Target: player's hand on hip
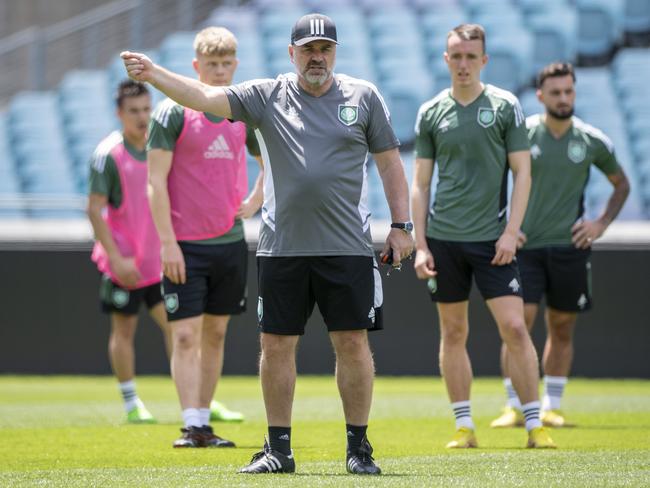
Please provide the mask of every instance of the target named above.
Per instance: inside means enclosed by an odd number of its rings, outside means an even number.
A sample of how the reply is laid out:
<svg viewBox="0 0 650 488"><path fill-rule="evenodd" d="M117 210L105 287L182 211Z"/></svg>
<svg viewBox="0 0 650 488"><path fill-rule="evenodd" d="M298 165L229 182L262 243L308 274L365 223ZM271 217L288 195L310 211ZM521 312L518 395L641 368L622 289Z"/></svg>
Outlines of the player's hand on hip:
<svg viewBox="0 0 650 488"><path fill-rule="evenodd" d="M252 217L256 213L260 206L257 205L249 199L243 201L236 214L236 218L243 219L248 219Z"/></svg>
<svg viewBox="0 0 650 488"><path fill-rule="evenodd" d="M178 284L185 284L186 280L186 271L184 257L180 247L177 242L170 242L172 243L162 245L161 256L164 275L173 283Z"/></svg>
<svg viewBox="0 0 650 488"><path fill-rule="evenodd" d="M129 77L137 81L144 82L152 82L154 73L155 66L149 57L141 53L125 51L120 54Z"/></svg>
<svg viewBox="0 0 650 488"><path fill-rule="evenodd" d="M527 241L527 237L525 233L521 231L519 231L517 237L517 249L521 249L525 244Z"/></svg>
<svg viewBox="0 0 650 488"><path fill-rule="evenodd" d="M437 275L437 273L435 270L435 264L433 256L431 252L427 249L417 249L415 256L414 267L416 274L417 278L422 280L429 279Z"/></svg>
<svg viewBox="0 0 650 488"><path fill-rule="evenodd" d="M413 251L414 243L412 235L400 229L392 228L388 235L382 251L380 255L382 258L387 255L392 251L393 266L398 267L401 261L409 257Z"/></svg>
<svg viewBox="0 0 650 488"><path fill-rule="evenodd" d="M517 249L518 238L518 234L513 233L506 231L500 236L495 245L495 255L491 263L492 265L501 266L508 264L512 261Z"/></svg>
<svg viewBox="0 0 650 488"><path fill-rule="evenodd" d="M112 259L110 265L112 270L120 284L121 284L127 287L135 287L141 277L140 273L136 265L134 258L130 257L127 258L123 257Z"/></svg>
<svg viewBox="0 0 650 488"><path fill-rule="evenodd" d="M606 226L599 221L580 221L573 225L572 229L572 241L575 247L579 249L586 249L591 247L592 243L604 233Z"/></svg>

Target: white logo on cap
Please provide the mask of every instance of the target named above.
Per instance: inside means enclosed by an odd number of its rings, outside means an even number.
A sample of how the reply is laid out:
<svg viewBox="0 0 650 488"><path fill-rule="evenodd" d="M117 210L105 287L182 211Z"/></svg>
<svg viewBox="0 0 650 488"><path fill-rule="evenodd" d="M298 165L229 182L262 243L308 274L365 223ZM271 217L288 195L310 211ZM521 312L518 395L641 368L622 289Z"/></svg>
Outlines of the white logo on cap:
<svg viewBox="0 0 650 488"><path fill-rule="evenodd" d="M310 19L310 34L313 35L324 35L324 19Z"/></svg>

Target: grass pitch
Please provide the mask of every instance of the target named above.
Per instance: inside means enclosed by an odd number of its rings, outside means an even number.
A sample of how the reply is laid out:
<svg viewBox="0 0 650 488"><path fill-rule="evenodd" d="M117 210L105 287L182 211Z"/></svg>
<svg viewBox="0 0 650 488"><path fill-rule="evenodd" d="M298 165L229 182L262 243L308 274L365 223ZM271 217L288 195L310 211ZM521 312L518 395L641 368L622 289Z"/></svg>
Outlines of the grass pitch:
<svg viewBox="0 0 650 488"><path fill-rule="evenodd" d="M160 424L144 426L126 425L115 379L108 377L56 377L0 376L0 486L175 486L337 486L456 486L542 486L590 486L650 486L650 381L571 379L562 406L579 428L553 430L553 436L560 449L541 451L525 450L526 435L524 429L492 430L487 425L498 413L505 397L499 379L481 379L474 381L472 405L480 449L449 452L443 447L453 433L453 419L440 378L381 378L377 380L369 434L378 462L385 474L377 478L354 477L344 473L345 439L341 408L333 377L299 377L294 408L293 443L297 464L296 475L240 475L235 473L261 446L266 427L258 379L250 377L225 377L220 384L218 397L248 416L243 424L213 424L217 433L238 443L236 449L172 450L171 443L179 434L180 414L173 384L168 377L138 377L138 393Z"/></svg>

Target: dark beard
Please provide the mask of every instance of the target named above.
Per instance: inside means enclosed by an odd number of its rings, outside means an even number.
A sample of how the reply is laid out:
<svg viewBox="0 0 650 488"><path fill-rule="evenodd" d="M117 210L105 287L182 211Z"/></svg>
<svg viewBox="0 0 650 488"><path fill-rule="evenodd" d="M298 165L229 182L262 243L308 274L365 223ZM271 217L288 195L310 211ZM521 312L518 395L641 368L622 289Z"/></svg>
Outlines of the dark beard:
<svg viewBox="0 0 650 488"><path fill-rule="evenodd" d="M571 108L568 112L564 113L560 113L552 110L547 107L546 112L552 117L559 120L565 120L571 118L574 114L574 107Z"/></svg>

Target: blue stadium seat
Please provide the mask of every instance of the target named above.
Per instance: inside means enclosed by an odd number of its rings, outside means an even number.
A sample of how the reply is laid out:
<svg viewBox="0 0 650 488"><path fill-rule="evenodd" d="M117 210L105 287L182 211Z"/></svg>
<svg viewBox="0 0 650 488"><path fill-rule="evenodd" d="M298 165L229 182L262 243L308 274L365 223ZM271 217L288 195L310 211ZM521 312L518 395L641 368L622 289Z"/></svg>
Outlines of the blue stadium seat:
<svg viewBox="0 0 650 488"><path fill-rule="evenodd" d="M382 92L391 115L392 126L399 140L404 144L412 142L415 137L414 128L415 118L419 108L425 99L421 96L419 96L406 86L394 86L388 85L382 87Z"/></svg>
<svg viewBox="0 0 650 488"><path fill-rule="evenodd" d="M488 40L487 48L489 60L482 73L482 79L486 82L515 93L523 86L529 82L533 74L531 65L532 41L530 34L523 30L516 33L503 34Z"/></svg>
<svg viewBox="0 0 650 488"><path fill-rule="evenodd" d="M599 59L605 59L621 39L622 29L622 20L621 3L617 0L576 0L576 4L578 16L578 54L586 58Z"/></svg>
<svg viewBox="0 0 650 488"><path fill-rule="evenodd" d="M456 26L469 21L469 16L460 6L456 6L441 11L434 9L424 11L422 15L419 19L420 25L422 29L427 37L434 36L441 36L445 39L448 32Z"/></svg>
<svg viewBox="0 0 650 488"><path fill-rule="evenodd" d="M195 55L193 47L193 43L196 33L194 32L185 32L179 31L168 35L162 42L159 49L160 61L163 65L172 62L184 62L191 63L191 62Z"/></svg>
<svg viewBox="0 0 650 488"><path fill-rule="evenodd" d="M287 40L288 45L292 28L296 21L302 16L309 12L302 6L292 6L294 7L279 8L271 10L259 16L259 22L262 32L265 36L274 36L283 35Z"/></svg>
<svg viewBox="0 0 650 488"><path fill-rule="evenodd" d="M650 33L650 2L647 0L625 0L624 11L624 18L623 25L625 32L633 34L646 34Z"/></svg>
<svg viewBox="0 0 650 488"><path fill-rule="evenodd" d="M518 5L526 15L535 14L543 14L548 13L551 11L558 11L558 15L563 10L572 8L569 0L517 0Z"/></svg>
<svg viewBox="0 0 650 488"><path fill-rule="evenodd" d="M226 6L220 6L213 10L210 15L202 25L202 27L217 26L225 27L230 30L238 37L242 31L249 30L254 30L258 28L258 14L257 10L248 6L238 6L234 7Z"/></svg>
<svg viewBox="0 0 650 488"><path fill-rule="evenodd" d="M516 3L511 0L463 0L463 4L471 16L487 13L490 14L505 13L510 12L517 7Z"/></svg>
<svg viewBox="0 0 650 488"><path fill-rule="evenodd" d="M551 13L544 13L532 15L527 18L527 24L533 35L533 51L532 58L533 70L537 72L549 63L557 61L575 61L577 53L576 39L577 25L577 18L573 9L567 7L561 16Z"/></svg>
<svg viewBox="0 0 650 488"><path fill-rule="evenodd" d="M521 93L518 97L523 110L526 117L539 113L544 112L544 107L537 98L536 94L536 90L533 88L528 88Z"/></svg>
<svg viewBox="0 0 650 488"><path fill-rule="evenodd" d="M386 8L388 9L376 10L368 17L368 26L372 36L391 33L401 33L418 32L418 27L417 20L415 13L405 8Z"/></svg>

